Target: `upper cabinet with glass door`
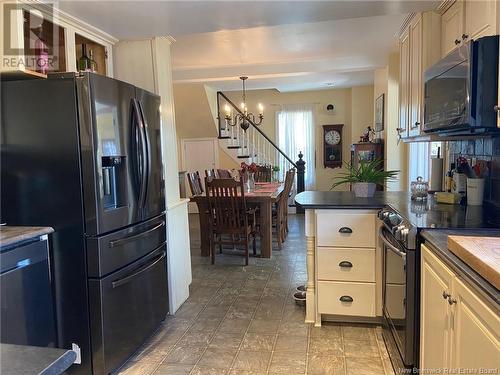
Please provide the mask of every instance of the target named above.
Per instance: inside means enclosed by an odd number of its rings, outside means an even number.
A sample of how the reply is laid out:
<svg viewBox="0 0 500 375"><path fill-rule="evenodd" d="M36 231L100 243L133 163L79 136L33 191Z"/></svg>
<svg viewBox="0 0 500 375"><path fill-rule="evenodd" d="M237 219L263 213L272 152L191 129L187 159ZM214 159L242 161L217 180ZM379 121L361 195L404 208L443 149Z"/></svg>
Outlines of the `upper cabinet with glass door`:
<svg viewBox="0 0 500 375"><path fill-rule="evenodd" d="M498 9L497 0L456 0L442 13L442 57L446 56L451 51L469 40L497 34L497 13ZM448 2L444 3L449 5Z"/></svg>
<svg viewBox="0 0 500 375"><path fill-rule="evenodd" d="M0 4L0 19L4 20L3 30L6 36L0 39L1 61L0 69L2 80L15 79L45 78L48 73L55 72L79 71L78 61L82 56L82 49L87 49L87 55L92 55L93 64L88 70L94 70L101 75L113 76L112 65L108 63L112 57L112 46L117 40L108 34L65 13L50 4L34 3L23 1L13 1Z"/></svg>

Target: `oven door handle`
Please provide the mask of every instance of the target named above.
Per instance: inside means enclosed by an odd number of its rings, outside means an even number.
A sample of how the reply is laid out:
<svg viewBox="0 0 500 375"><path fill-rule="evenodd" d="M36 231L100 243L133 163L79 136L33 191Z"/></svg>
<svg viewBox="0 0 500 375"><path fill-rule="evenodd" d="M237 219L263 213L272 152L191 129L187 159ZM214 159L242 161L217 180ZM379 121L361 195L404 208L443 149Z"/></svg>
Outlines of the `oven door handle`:
<svg viewBox="0 0 500 375"><path fill-rule="evenodd" d="M401 251L394 246L388 241L383 233L383 229L382 226L379 230L379 237L390 250L398 255L398 256L402 257L406 264L406 253Z"/></svg>

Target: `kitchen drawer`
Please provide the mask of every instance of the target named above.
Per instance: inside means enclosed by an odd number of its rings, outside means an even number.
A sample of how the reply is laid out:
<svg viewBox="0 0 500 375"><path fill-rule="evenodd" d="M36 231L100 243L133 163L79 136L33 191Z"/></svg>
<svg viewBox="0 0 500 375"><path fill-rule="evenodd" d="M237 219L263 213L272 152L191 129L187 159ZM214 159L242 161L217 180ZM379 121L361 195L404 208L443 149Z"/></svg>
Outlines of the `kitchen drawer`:
<svg viewBox="0 0 500 375"><path fill-rule="evenodd" d="M353 213L349 210L332 210L330 211L317 213L317 246L354 247L359 247L374 248L376 245L376 235L375 231L376 217L375 213Z"/></svg>
<svg viewBox="0 0 500 375"><path fill-rule="evenodd" d="M322 280L375 282L375 249L362 248L358 249L337 248L327 247L317 247L318 267L318 279Z"/></svg>
<svg viewBox="0 0 500 375"><path fill-rule="evenodd" d="M375 283L360 283L340 282L318 281L318 312L321 314L329 314L355 316L375 317Z"/></svg>

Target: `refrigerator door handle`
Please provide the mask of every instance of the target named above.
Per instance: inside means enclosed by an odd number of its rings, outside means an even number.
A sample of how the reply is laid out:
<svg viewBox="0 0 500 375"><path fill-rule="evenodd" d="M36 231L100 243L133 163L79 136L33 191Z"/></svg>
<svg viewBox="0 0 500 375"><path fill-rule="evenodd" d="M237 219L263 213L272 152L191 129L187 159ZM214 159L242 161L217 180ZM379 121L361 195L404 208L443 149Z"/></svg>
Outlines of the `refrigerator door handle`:
<svg viewBox="0 0 500 375"><path fill-rule="evenodd" d="M165 258L165 253L162 253L161 255L148 264L140 268L134 272L120 279L116 280L111 283L113 289L125 284L126 284L131 281L135 278L139 276L153 267L159 262Z"/></svg>
<svg viewBox="0 0 500 375"><path fill-rule="evenodd" d="M146 159L145 157L147 168L147 179L143 204L145 207L146 203L148 186L150 181L151 175L151 147L148 129L148 125L147 120L144 114L143 106L141 101L137 100L137 101L142 119L144 136L146 147Z"/></svg>
<svg viewBox="0 0 500 375"><path fill-rule="evenodd" d="M128 243L134 241L147 235L159 229L160 228L165 226L165 221L160 221L162 222L153 227L149 228L142 232L133 235L120 238L109 242L109 247L114 247Z"/></svg>
<svg viewBox="0 0 500 375"><path fill-rule="evenodd" d="M141 213L145 203L146 188L147 173L147 162L146 158L147 150L146 152L147 144L144 129L144 124L143 117L140 110L138 102L136 99L132 99L133 111L134 116L136 121L136 126L138 127L141 145L141 153L140 157L141 161L140 181L139 202L139 206Z"/></svg>

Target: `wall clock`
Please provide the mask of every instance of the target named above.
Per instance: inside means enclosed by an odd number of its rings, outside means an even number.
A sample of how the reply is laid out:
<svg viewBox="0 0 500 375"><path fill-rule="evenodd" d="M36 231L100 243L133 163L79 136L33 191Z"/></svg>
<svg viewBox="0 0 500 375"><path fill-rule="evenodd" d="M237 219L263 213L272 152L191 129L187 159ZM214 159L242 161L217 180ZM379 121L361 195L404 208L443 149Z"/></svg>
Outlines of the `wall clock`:
<svg viewBox="0 0 500 375"><path fill-rule="evenodd" d="M342 168L342 147L343 139L342 134L343 124L338 124L334 125L323 125L324 163L324 168Z"/></svg>

